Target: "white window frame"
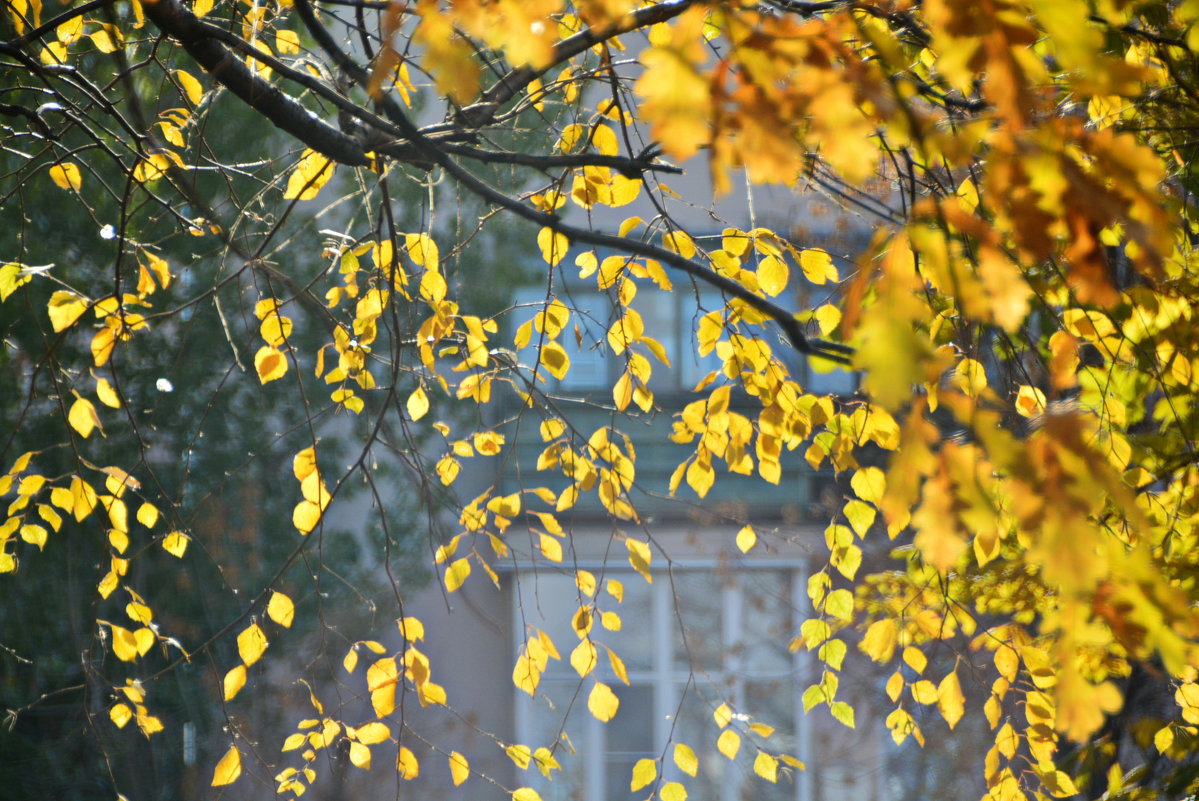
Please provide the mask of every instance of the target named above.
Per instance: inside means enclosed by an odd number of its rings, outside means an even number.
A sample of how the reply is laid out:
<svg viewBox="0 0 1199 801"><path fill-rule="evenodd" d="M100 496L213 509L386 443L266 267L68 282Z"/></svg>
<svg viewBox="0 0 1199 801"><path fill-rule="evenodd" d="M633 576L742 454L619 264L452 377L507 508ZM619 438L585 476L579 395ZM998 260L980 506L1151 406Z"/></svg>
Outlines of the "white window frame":
<svg viewBox="0 0 1199 801"><path fill-rule="evenodd" d="M653 744L659 751L647 756L656 757L668 740L689 672L674 668L674 648L682 646L668 573L655 569L651 586L653 639L653 666L648 670L629 670L630 685L650 685L653 689ZM730 657L714 680L724 681L732 677L733 687L729 700L735 711L742 700L745 680L779 678L780 672L744 673L734 646L741 637L743 591L740 581L732 586L722 583L722 643ZM810 608L806 594L807 570L803 560L782 559L753 565L719 566L715 560L675 560L673 571L706 572L719 582L718 571L734 571L737 576L754 572L786 572L790 579L790 605L795 612L793 637L806 610ZM606 748L602 748L606 726L588 713L584 695L572 713L585 721L585 742L574 744L579 753L567 757L582 764L584 796L582 801L606 801ZM802 707L802 687L812 680L812 658L805 648L793 652L787 673L796 684L791 722L795 729L797 751L794 756L806 764L812 764L810 729ZM547 743L534 742L538 734L533 729L533 705L538 701L515 689L515 741L536 747ZM762 781L754 777L743 778L732 770L726 771L719 801L740 801L743 781ZM511 614L515 638L513 659L519 654L527 617L522 611L518 594L513 595ZM814 798L811 774L807 771L793 772L794 801L810 801ZM581 563L577 566L626 582L645 580L632 570ZM675 769L668 750L661 780L690 780ZM572 644L556 643L565 662ZM527 580L535 580L532 569L519 571ZM571 672L571 681L589 683ZM543 677L542 682L566 680Z"/></svg>

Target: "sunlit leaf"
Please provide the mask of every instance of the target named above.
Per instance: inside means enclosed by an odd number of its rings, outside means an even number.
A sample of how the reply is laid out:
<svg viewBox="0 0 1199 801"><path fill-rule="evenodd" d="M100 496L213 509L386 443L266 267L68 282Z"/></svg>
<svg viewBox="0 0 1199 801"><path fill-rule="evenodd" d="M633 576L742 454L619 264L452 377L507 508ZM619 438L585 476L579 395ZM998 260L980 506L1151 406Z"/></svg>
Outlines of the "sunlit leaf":
<svg viewBox="0 0 1199 801"><path fill-rule="evenodd" d="M245 665L237 665L225 674L223 681L223 699L227 702L234 699L246 683L247 675Z"/></svg>
<svg viewBox="0 0 1199 801"><path fill-rule="evenodd" d="M260 659L268 646L268 642L264 631L255 622L242 631L237 638L238 653L244 664L248 666L252 665Z"/></svg>
<svg viewBox="0 0 1199 801"><path fill-rule="evenodd" d="M216 787L225 786L231 784L238 779L242 771L240 754L236 746L231 746L215 767L211 786Z"/></svg>
<svg viewBox="0 0 1199 801"><path fill-rule="evenodd" d="M676 743L673 750L673 757L675 765L684 773L693 777L697 776L698 768L698 760L694 751L688 746L682 743Z"/></svg>
<svg viewBox="0 0 1199 801"><path fill-rule="evenodd" d="M268 616L275 622L284 627L290 627L294 619L294 605L290 598L286 595L277 591L272 593L267 609Z"/></svg>
<svg viewBox="0 0 1199 801"><path fill-rule="evenodd" d="M400 746L397 758L397 770L402 778L406 780L411 780L416 778L419 774L419 764L413 752L408 747Z"/></svg>
<svg viewBox="0 0 1199 801"><path fill-rule="evenodd" d="M469 778L470 774L469 764L466 757L455 751L449 757L449 765L453 782L455 786L459 786Z"/></svg>
<svg viewBox="0 0 1199 801"><path fill-rule="evenodd" d="M82 178L79 166L71 161L53 165L49 169L49 174L54 183L62 189L78 192L82 187Z"/></svg>
<svg viewBox="0 0 1199 801"><path fill-rule="evenodd" d="M731 729L724 729L718 738L717 743L717 748L722 755L731 760L735 759L739 750L741 743L741 737L737 732Z"/></svg>
<svg viewBox="0 0 1199 801"><path fill-rule="evenodd" d="M653 759L644 758L637 761L633 767L630 785L630 790L635 792L651 784L657 778L657 760Z"/></svg>
<svg viewBox="0 0 1199 801"><path fill-rule="evenodd" d="M665 782L660 789L659 794L661 801L685 801L688 796L686 788L681 784L677 782Z"/></svg>
<svg viewBox="0 0 1199 801"><path fill-rule="evenodd" d="M592 715L602 722L607 722L615 716L619 707L619 699L608 686L600 682L596 682L589 693L588 700L588 708Z"/></svg>

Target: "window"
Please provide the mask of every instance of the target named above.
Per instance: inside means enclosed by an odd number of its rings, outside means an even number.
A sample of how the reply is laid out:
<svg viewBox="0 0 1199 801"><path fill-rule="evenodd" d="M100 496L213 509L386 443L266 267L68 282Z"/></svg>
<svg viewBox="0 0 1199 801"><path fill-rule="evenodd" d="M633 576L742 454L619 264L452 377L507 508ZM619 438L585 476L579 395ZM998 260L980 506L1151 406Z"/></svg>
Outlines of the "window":
<svg viewBox="0 0 1199 801"><path fill-rule="evenodd" d="M702 357L697 353L695 329L701 315L724 308L725 300L721 293L707 288L697 293L689 287L678 285L673 292L663 292L648 286L638 294L634 306L645 321L646 335L660 341L673 366L669 369L653 360L654 374L649 386L656 392L689 391L711 372L721 370L723 362L714 349ZM558 339L570 359L571 369L565 378L556 384L557 388L569 392L604 392L610 389L618 374L621 358L610 353L604 341L613 316L612 299L594 288L575 286L563 294L562 301L572 309L571 325ZM770 326L743 326L743 331L761 336L806 391L818 394L848 395L857 390L857 373L829 363L815 364L794 351L772 332ZM518 289L514 303L527 307L511 318L512 329L531 319L545 299L544 287ZM786 308L794 303L794 295L788 291L773 300ZM528 365L534 356L535 336L529 347L521 352L521 360Z"/></svg>
<svg viewBox="0 0 1199 801"><path fill-rule="evenodd" d="M533 784L545 801L612 801L644 797L648 791L630 794L631 769L640 758L658 758L667 742L685 742L701 754L699 777L693 778L677 772L667 748L663 779L683 782L692 801L809 800L806 774L780 771L779 783L772 785L752 775L754 749L745 741L735 763L716 754L712 711L722 702L778 730L762 744L774 752L783 751L806 761L798 694L804 655L791 653L787 647L799 623L796 609L807 603L796 569L775 566L729 570L698 567L655 573L652 586L636 573L595 570L597 577L623 583L623 604L602 589L597 593L599 611L616 611L623 621L619 633L595 625L591 636L600 654L595 676L611 687L620 699L619 713L605 725L588 714L587 698L593 679L581 679L569 664L570 652L579 641L569 624L580 598L572 575L541 574L521 582L513 612L517 631L546 631L561 654L562 661L551 661L534 698L518 693L516 716L518 741L531 747L553 746L563 769L546 782L534 768L520 778ZM614 674L604 646L610 646L625 663L630 683L626 686Z"/></svg>

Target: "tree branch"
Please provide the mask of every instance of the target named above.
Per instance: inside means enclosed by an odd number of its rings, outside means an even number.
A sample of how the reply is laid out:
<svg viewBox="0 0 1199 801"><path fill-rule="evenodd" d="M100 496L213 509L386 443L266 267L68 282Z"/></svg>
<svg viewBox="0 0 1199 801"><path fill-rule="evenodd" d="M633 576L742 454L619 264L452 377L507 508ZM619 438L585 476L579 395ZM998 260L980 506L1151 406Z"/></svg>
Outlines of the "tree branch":
<svg viewBox="0 0 1199 801"><path fill-rule="evenodd" d="M339 163L355 166L367 166L370 162L363 147L352 137L320 119L296 100L262 78L234 55L218 40L225 32L200 21L177 0L159 0L144 5L146 17L164 32L179 41L188 53L216 80L268 119L272 124L301 141L312 149ZM266 54L256 52L255 57L290 77L303 76L274 59L267 60Z"/></svg>

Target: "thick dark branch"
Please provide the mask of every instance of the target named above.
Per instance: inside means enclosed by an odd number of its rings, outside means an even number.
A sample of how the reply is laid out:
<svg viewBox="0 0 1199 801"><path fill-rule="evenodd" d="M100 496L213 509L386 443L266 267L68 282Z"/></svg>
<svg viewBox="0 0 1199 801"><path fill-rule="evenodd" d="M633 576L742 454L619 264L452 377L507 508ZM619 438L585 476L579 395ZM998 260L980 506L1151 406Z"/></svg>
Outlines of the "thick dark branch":
<svg viewBox="0 0 1199 801"><path fill-rule="evenodd" d="M540 169L575 168L591 166L611 168L628 177L637 177L646 172L656 172L672 174L684 174L682 168L673 165L656 162L653 158L638 157L634 158L598 154L550 155L536 155L513 152L491 150L470 146L445 143L439 140L438 145L446 152L489 163L523 165Z"/></svg>
<svg viewBox="0 0 1199 801"><path fill-rule="evenodd" d="M367 166L370 162L363 147L352 137L323 121L296 100L262 78L218 41L208 26L200 21L177 0L158 0L144 5L146 16L165 33L178 40L192 57L217 81L239 97L280 129L302 141L305 145L339 163L355 166Z"/></svg>

